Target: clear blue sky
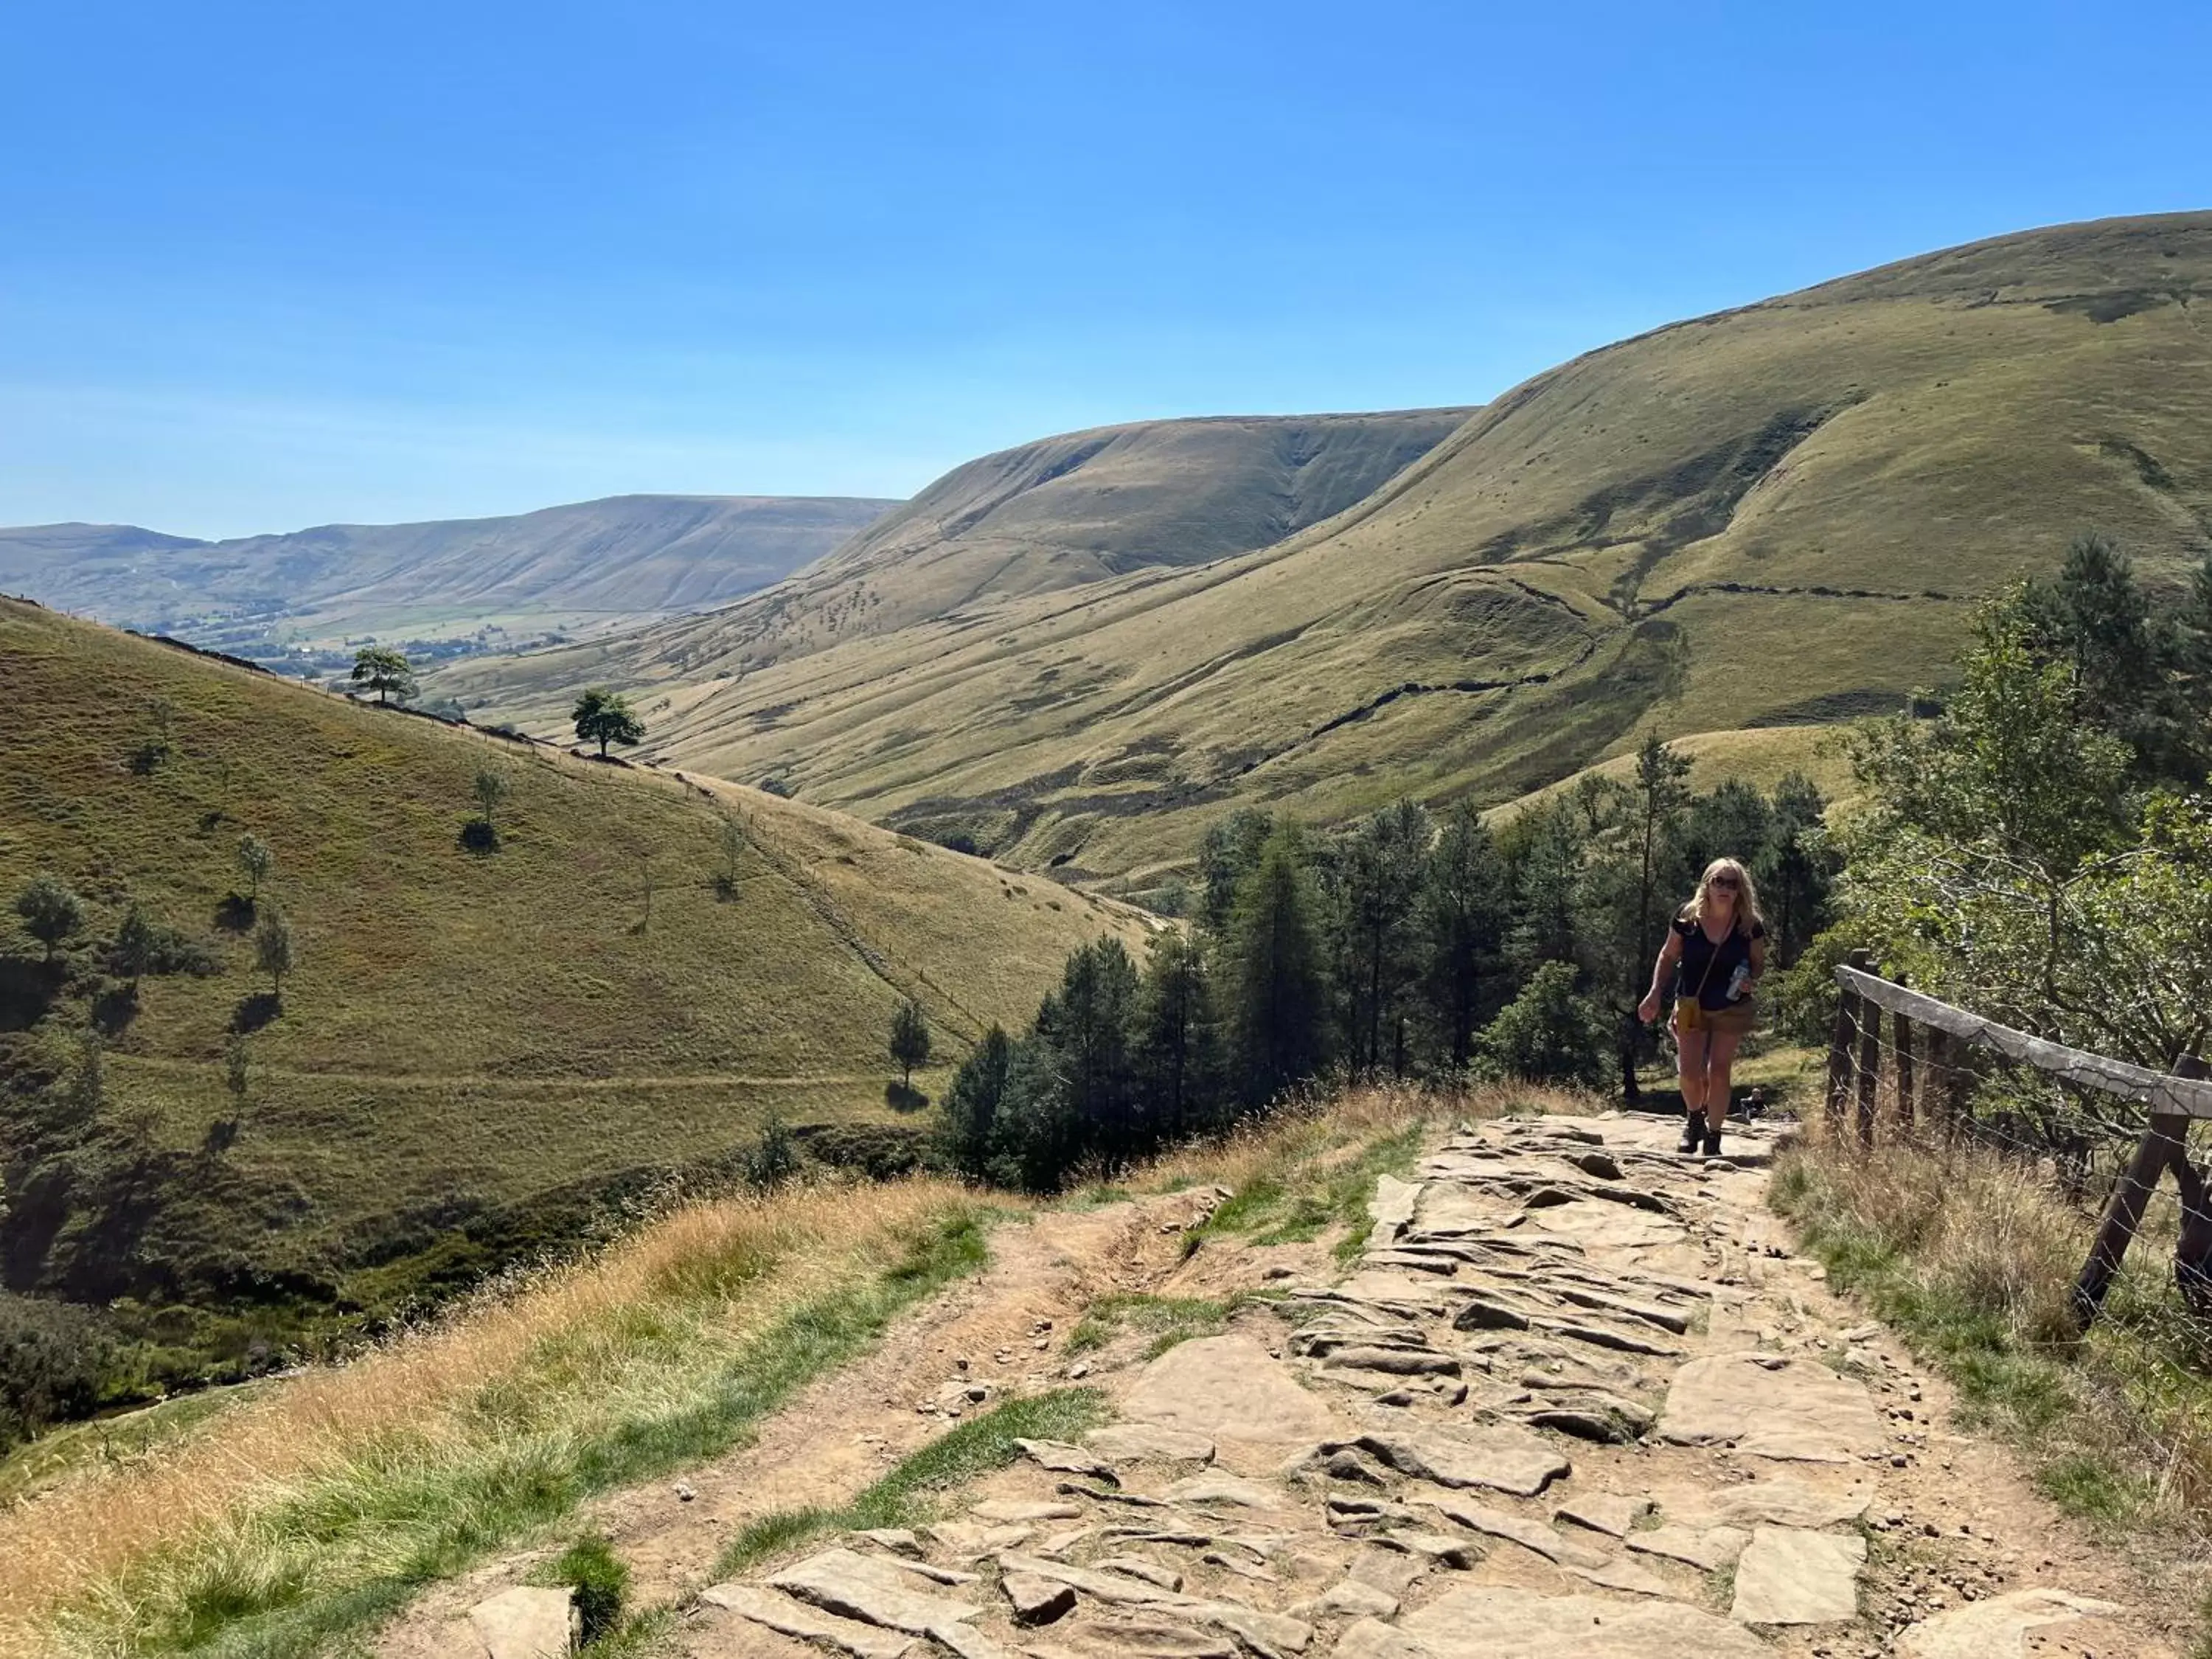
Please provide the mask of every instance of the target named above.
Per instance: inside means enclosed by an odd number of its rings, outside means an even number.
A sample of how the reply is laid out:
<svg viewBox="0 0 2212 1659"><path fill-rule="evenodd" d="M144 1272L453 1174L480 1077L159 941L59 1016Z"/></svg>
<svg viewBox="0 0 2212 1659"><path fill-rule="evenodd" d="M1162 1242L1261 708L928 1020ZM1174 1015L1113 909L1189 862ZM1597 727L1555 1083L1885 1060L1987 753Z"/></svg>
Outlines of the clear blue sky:
<svg viewBox="0 0 2212 1659"><path fill-rule="evenodd" d="M1948 244L2055 221L2212 206L2212 8L2193 0L2135 4L1439 3L766 4L381 0L338 4L25 0L0 39L0 523L115 520L198 534L501 512L628 490L905 495L966 457L1056 430L1159 415L1392 407L1480 401L1563 357L1634 331Z"/></svg>

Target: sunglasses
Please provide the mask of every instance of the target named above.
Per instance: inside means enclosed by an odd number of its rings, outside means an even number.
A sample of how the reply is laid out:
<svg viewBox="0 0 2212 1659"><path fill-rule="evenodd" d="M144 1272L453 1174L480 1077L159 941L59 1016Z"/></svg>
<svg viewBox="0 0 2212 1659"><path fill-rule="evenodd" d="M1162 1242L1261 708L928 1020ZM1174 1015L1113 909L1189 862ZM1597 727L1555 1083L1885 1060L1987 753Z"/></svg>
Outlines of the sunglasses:
<svg viewBox="0 0 2212 1659"><path fill-rule="evenodd" d="M1730 876L1720 876L1713 878L1710 884L1717 890L1735 890L1741 885L1737 878Z"/></svg>

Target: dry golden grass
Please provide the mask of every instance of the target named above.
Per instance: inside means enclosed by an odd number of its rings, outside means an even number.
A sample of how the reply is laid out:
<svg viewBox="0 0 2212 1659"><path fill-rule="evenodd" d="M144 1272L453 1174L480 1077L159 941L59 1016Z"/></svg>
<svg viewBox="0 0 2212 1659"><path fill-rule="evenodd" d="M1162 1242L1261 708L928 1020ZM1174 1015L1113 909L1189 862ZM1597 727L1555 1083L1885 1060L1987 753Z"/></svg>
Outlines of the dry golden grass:
<svg viewBox="0 0 2212 1659"><path fill-rule="evenodd" d="M673 1213L589 1262L506 1287L343 1368L317 1370L218 1419L203 1432L126 1468L88 1469L0 1516L0 1656L26 1659L54 1652L56 1614L76 1603L93 1611L72 1627L89 1650L131 1652L127 1636L173 1587L131 1572L160 1556L199 1564L224 1556L268 1560L271 1516L331 1486L460 1471L512 1437L587 1432L592 1419L681 1409L703 1372L809 1303L875 1276L921 1235L970 1206L969 1194L948 1182L917 1181L877 1186L827 1186L698 1205Z"/></svg>

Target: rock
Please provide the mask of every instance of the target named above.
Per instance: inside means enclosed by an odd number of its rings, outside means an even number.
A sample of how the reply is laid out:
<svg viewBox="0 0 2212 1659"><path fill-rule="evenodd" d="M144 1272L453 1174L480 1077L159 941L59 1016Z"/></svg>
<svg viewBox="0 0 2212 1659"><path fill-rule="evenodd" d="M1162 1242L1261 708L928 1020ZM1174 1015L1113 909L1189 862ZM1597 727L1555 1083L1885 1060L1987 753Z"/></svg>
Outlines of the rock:
<svg viewBox="0 0 2212 1659"><path fill-rule="evenodd" d="M1011 1606L1015 1624L1028 1626L1050 1623L1074 1610L1077 1595L1072 1586L1026 1573L1005 1574L999 1585Z"/></svg>
<svg viewBox="0 0 2212 1659"><path fill-rule="evenodd" d="M1474 1568L1482 1559L1481 1548L1467 1540L1418 1528L1397 1528L1379 1535L1376 1541L1388 1547L1426 1559L1447 1567L1461 1570Z"/></svg>
<svg viewBox="0 0 2212 1659"><path fill-rule="evenodd" d="M1413 1219L1422 1190L1420 1183L1405 1182L1388 1175L1379 1176L1375 1190L1369 1200L1368 1210L1374 1224L1374 1237L1384 1243L1396 1237L1401 1230Z"/></svg>
<svg viewBox="0 0 2212 1659"><path fill-rule="evenodd" d="M1215 1550L1205 1553L1201 1557L1202 1562L1222 1569L1240 1577L1260 1581L1274 1582L1278 1576L1267 1567L1249 1563L1221 1551Z"/></svg>
<svg viewBox="0 0 2212 1659"><path fill-rule="evenodd" d="M568 1659L581 1633L568 1589L515 1586L473 1607L468 1618L487 1659Z"/></svg>
<svg viewBox="0 0 2212 1659"><path fill-rule="evenodd" d="M1602 1565L1608 1558L1602 1552L1563 1537L1540 1522L1493 1509L1463 1499L1426 1500L1443 1516L1471 1530L1516 1543L1556 1564L1595 1567Z"/></svg>
<svg viewBox="0 0 2212 1659"><path fill-rule="evenodd" d="M1650 1500L1613 1493L1587 1492L1571 1497L1554 1510L1554 1517L1616 1538L1625 1538L1632 1532L1638 1520L1653 1508Z"/></svg>
<svg viewBox="0 0 2212 1659"><path fill-rule="evenodd" d="M1145 1606L1180 1614L1183 1619L1224 1629L1263 1654L1303 1652L1312 1638L1312 1626L1299 1620L1247 1607L1237 1603L1190 1597L1114 1573L1103 1572L1033 1557L1009 1553L1000 1556L1001 1571L1030 1573L1070 1585L1082 1595L1106 1601Z"/></svg>
<svg viewBox="0 0 2212 1659"><path fill-rule="evenodd" d="M1171 1592L1181 1592L1184 1583L1182 1575L1169 1567L1143 1557L1126 1555L1119 1555L1103 1559L1095 1564L1098 1569L1117 1572L1147 1582Z"/></svg>
<svg viewBox="0 0 2212 1659"><path fill-rule="evenodd" d="M1156 1616L1093 1620L1081 1632L1070 1635L1076 1645L1062 1651L1099 1659L1243 1659L1235 1641L1218 1633ZM1045 1653L1042 1648L1032 1648L1033 1652Z"/></svg>
<svg viewBox="0 0 2212 1659"><path fill-rule="evenodd" d="M1426 1560L1395 1551L1374 1547L1363 1549L1352 1561L1347 1571L1348 1577L1388 1593L1395 1598L1401 1598L1426 1569Z"/></svg>
<svg viewBox="0 0 2212 1659"><path fill-rule="evenodd" d="M1295 1443L1322 1438L1330 1431L1331 1419L1326 1405L1299 1386L1291 1370L1249 1339L1234 1334L1183 1341L1147 1365L1122 1401L1123 1415L1134 1421L1160 1425L1219 1439L1268 1443Z"/></svg>
<svg viewBox="0 0 2212 1659"><path fill-rule="evenodd" d="M1397 1471L1450 1487L1486 1487L1519 1496L1534 1496L1553 1480L1570 1474L1571 1464L1548 1443L1523 1428L1503 1425L1467 1431L1426 1430L1373 1432L1349 1441L1323 1443L1320 1451L1325 1456L1345 1446L1364 1451Z"/></svg>
<svg viewBox="0 0 2212 1659"><path fill-rule="evenodd" d="M1716 1571L1735 1563L1751 1540L1750 1532L1728 1525L1700 1529L1680 1525L1669 1525L1627 1536L1626 1546L1632 1552L1675 1560L1704 1571Z"/></svg>
<svg viewBox="0 0 2212 1659"><path fill-rule="evenodd" d="M1397 1627L1364 1619L1339 1638L1335 1659L1655 1659L1656 1656L1696 1655L1698 1659L1772 1659L1770 1649L1739 1626L1691 1607L1668 1601L1625 1603L1589 1595L1551 1596L1510 1587L1463 1584L1403 1619Z"/></svg>
<svg viewBox="0 0 2212 1659"><path fill-rule="evenodd" d="M1534 1322L1534 1328L1547 1334L1622 1352L1662 1358L1680 1357L1683 1351L1677 1347L1651 1340L1629 1333L1575 1321L1547 1319Z"/></svg>
<svg viewBox="0 0 2212 1659"><path fill-rule="evenodd" d="M1387 1620L1395 1615L1400 1607L1400 1598L1358 1579L1347 1577L1323 1592L1316 1602L1316 1611Z"/></svg>
<svg viewBox="0 0 2212 1659"><path fill-rule="evenodd" d="M1604 1588L1627 1593L1663 1597L1672 1594L1667 1583L1640 1564L1622 1559L1588 1566L1562 1562L1563 1570L1574 1577Z"/></svg>
<svg viewBox="0 0 2212 1659"><path fill-rule="evenodd" d="M1521 1419L1533 1428L1548 1429L1599 1444L1630 1444L1640 1439L1652 1425L1654 1415L1644 1407L1617 1395L1594 1393L1568 1401L1546 1402L1521 1413Z"/></svg>
<svg viewBox="0 0 2212 1659"><path fill-rule="evenodd" d="M1211 1462L1215 1454L1214 1441L1206 1435L1151 1423L1118 1423L1099 1430L1088 1437L1089 1448L1103 1456L1132 1461Z"/></svg>
<svg viewBox="0 0 2212 1659"><path fill-rule="evenodd" d="M1856 1617L1856 1576L1866 1562L1866 1541L1860 1536L1774 1527L1759 1527L1737 1564L1731 1615L1741 1622L1760 1625L1806 1625L1850 1621Z"/></svg>
<svg viewBox="0 0 2212 1659"><path fill-rule="evenodd" d="M792 1599L748 1585L732 1583L712 1587L702 1593L701 1601L727 1610L778 1633L831 1646L858 1659L904 1659L916 1646L912 1638L823 1613Z"/></svg>
<svg viewBox="0 0 2212 1659"><path fill-rule="evenodd" d="M921 1542L915 1532L906 1528L873 1528L861 1531L855 1535L901 1555L918 1557L921 1553Z"/></svg>
<svg viewBox="0 0 2212 1659"><path fill-rule="evenodd" d="M1611 1156L1601 1151L1591 1150L1565 1154L1568 1162L1585 1173L1600 1180L1616 1181L1623 1179L1623 1173L1617 1161Z"/></svg>
<svg viewBox="0 0 2212 1659"><path fill-rule="evenodd" d="M1058 1443L1017 1437L1013 1443L1032 1462L1048 1470L1085 1475L1097 1479L1110 1486L1119 1486L1119 1477L1112 1467L1083 1449Z"/></svg>
<svg viewBox="0 0 2212 1659"><path fill-rule="evenodd" d="M1617 1314L1656 1326L1679 1335L1687 1332L1691 1321L1686 1311L1565 1285L1554 1285L1552 1291L1563 1301L1595 1310Z"/></svg>
<svg viewBox="0 0 2212 1659"><path fill-rule="evenodd" d="M1715 1522L1746 1528L1762 1523L1815 1529L1853 1521L1863 1515L1875 1493L1869 1486L1855 1486L1839 1491L1817 1487L1788 1476L1767 1480L1758 1480L1701 1496L1697 1504L1682 1506L1709 1516Z"/></svg>
<svg viewBox="0 0 2212 1659"><path fill-rule="evenodd" d="M1460 1360L1451 1356L1426 1351L1371 1346L1348 1346L1334 1349L1322 1362L1325 1369L1352 1368L1381 1372L1399 1376L1459 1376L1462 1368Z"/></svg>
<svg viewBox="0 0 2212 1659"><path fill-rule="evenodd" d="M1937 1614L1911 1626L1897 1638L1896 1659L2021 1659L2027 1653L2027 1635L2031 1631L2076 1623L2084 1619L2121 1613L2118 1605L2051 1589L2033 1589L2006 1594ZM2100 1643L2097 1652L2107 1650Z"/></svg>
<svg viewBox="0 0 2212 1659"><path fill-rule="evenodd" d="M1527 1330L1531 1322L1528 1316L1503 1303L1479 1297L1468 1301L1453 1318L1454 1328L1463 1331L1486 1329Z"/></svg>
<svg viewBox="0 0 2212 1659"><path fill-rule="evenodd" d="M1816 1360L1741 1352L1694 1359L1678 1370L1668 1392L1657 1431L1662 1440L1686 1445L1732 1444L1741 1451L1769 1458L1847 1463L1888 1448L1884 1425L1863 1383L1840 1376Z"/></svg>
<svg viewBox="0 0 2212 1659"><path fill-rule="evenodd" d="M1035 1528L1025 1525L986 1527L972 1522L949 1522L933 1524L927 1529L933 1540L963 1559L973 1559L1004 1549L1018 1547L1032 1535Z"/></svg>
<svg viewBox="0 0 2212 1659"><path fill-rule="evenodd" d="M1381 1470L1356 1450L1346 1448L1334 1451L1321 1460L1319 1466L1321 1472L1330 1479L1380 1486L1387 1484Z"/></svg>
<svg viewBox="0 0 2212 1659"><path fill-rule="evenodd" d="M773 1587L838 1617L933 1638L963 1653L963 1638L976 1634L962 1625L978 1611L969 1604L917 1589L912 1577L887 1561L841 1548L819 1553L773 1576L769 1582Z"/></svg>
<svg viewBox="0 0 2212 1659"><path fill-rule="evenodd" d="M992 1499L973 1504L969 1513L978 1520L989 1522L1010 1523L1080 1519L1085 1512L1076 1505L1055 1502Z"/></svg>
<svg viewBox="0 0 2212 1659"><path fill-rule="evenodd" d="M1255 1480L1224 1474L1204 1474L1177 1481L1167 1488L1164 1495L1170 1501L1188 1504L1224 1504L1257 1508L1280 1508L1285 1497L1276 1489Z"/></svg>

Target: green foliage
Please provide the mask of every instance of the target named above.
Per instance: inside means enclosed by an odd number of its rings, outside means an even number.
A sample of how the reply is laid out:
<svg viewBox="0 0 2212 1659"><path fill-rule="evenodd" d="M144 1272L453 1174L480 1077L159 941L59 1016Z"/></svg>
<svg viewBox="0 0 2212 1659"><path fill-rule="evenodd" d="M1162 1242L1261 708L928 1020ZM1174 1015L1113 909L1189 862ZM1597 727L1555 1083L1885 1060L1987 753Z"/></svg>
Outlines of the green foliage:
<svg viewBox="0 0 2212 1659"><path fill-rule="evenodd" d="M495 836L495 811L513 792L510 775L502 769L488 766L477 769L472 781L472 792L478 806L483 825Z"/></svg>
<svg viewBox="0 0 2212 1659"><path fill-rule="evenodd" d="M50 873L43 872L33 878L18 893L13 905L27 933L45 947L47 961L52 962L59 948L83 927L85 917L84 902L71 888Z"/></svg>
<svg viewBox="0 0 2212 1659"><path fill-rule="evenodd" d="M156 919L142 902L131 902L106 953L111 970L136 982L148 975L185 973L208 975L220 971L220 962L210 949Z"/></svg>
<svg viewBox="0 0 2212 1659"><path fill-rule="evenodd" d="M396 649L370 646L357 651L349 677L353 682L375 692L380 704L386 703L393 695L404 702L415 696L418 686L407 657Z"/></svg>
<svg viewBox="0 0 2212 1659"><path fill-rule="evenodd" d="M289 922L281 908L272 903L261 912L254 933L254 951L256 969L270 975L272 995L281 999L283 976L293 969L295 964L293 935Z"/></svg>
<svg viewBox="0 0 2212 1659"><path fill-rule="evenodd" d="M1537 968L1520 993L1481 1033L1479 1049L1485 1060L1500 1074L1541 1081L1597 1085L1606 1074L1611 1025L1601 1011L1589 1000L1575 993L1575 969L1565 962L1548 962Z"/></svg>
<svg viewBox="0 0 2212 1659"><path fill-rule="evenodd" d="M249 902L258 901L259 888L273 872L276 860L272 849L257 836L248 833L240 836L235 852L237 865L249 880Z"/></svg>
<svg viewBox="0 0 2212 1659"><path fill-rule="evenodd" d="M589 1647L614 1633L621 1625L630 1584L630 1568L614 1553L610 1541L603 1534L591 1533L579 1538L552 1563L546 1576L552 1585L571 1587L573 1604L580 1619L581 1644Z"/></svg>
<svg viewBox="0 0 2212 1659"><path fill-rule="evenodd" d="M605 757L610 742L634 747L642 740L647 729L627 697L605 687L592 686L580 695L570 714L574 732L580 742L597 742L600 757Z"/></svg>
<svg viewBox="0 0 2212 1659"><path fill-rule="evenodd" d="M87 1414L100 1403L106 1389L112 1342L105 1322L88 1308L0 1291L0 1452L52 1423Z"/></svg>
<svg viewBox="0 0 2212 1659"><path fill-rule="evenodd" d="M1464 1071L1473 1056L1474 1036L1492 999L1491 986L1502 972L1510 875L1489 830L1471 806L1462 804L1448 816L1430 858L1422 896L1424 964L1428 1005L1443 1063L1455 1072Z"/></svg>
<svg viewBox="0 0 2212 1659"><path fill-rule="evenodd" d="M746 1182L757 1190L766 1192L785 1184L799 1172L799 1157L796 1143L780 1112L771 1108L763 1124L758 1139L744 1157L744 1171Z"/></svg>
<svg viewBox="0 0 2212 1659"><path fill-rule="evenodd" d="M933 1050L933 1042L926 1012L918 1001L909 998L896 1009L892 1018L889 1045L891 1059L902 1067L902 1084L910 1088L914 1067L927 1064Z"/></svg>
<svg viewBox="0 0 2212 1659"><path fill-rule="evenodd" d="M1302 833L1286 823L1271 831L1253 867L1237 884L1228 937L1229 1013L1237 1093L1249 1106L1264 1107L1322 1071L1328 1057L1327 1006L1316 915L1317 905Z"/></svg>

